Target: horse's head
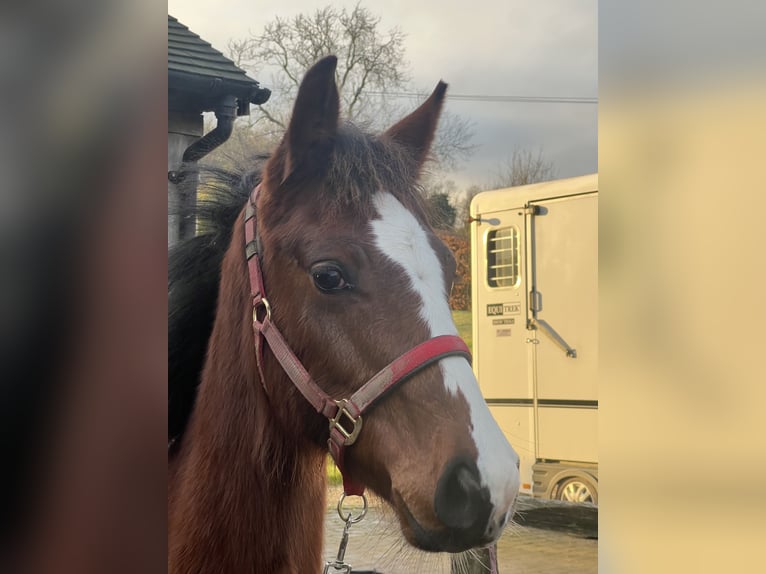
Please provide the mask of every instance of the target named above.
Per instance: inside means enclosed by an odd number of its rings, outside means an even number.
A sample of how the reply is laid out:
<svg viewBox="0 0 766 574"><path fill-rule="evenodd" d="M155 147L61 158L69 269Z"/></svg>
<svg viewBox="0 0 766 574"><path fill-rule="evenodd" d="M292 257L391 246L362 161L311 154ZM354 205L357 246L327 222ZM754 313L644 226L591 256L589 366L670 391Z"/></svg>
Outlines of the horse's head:
<svg viewBox="0 0 766 574"><path fill-rule="evenodd" d="M348 397L383 367L418 344L440 335L458 334L447 302L456 266L451 253L429 228L415 182L430 149L447 86L441 82L425 103L377 138L362 133L352 126L339 125L339 100L335 80L336 59L328 56L309 70L302 82L286 135L265 169L258 207L265 282L271 304L273 321L319 386L333 398ZM489 413L467 359L451 356L424 368L383 397L364 418L364 426L355 444L346 450L344 471L392 504L408 541L424 550L459 551L496 540L509 519L519 484L518 458ZM328 439L327 424L291 385L270 388L266 387L270 397L287 395L283 401L272 401L274 412L285 432L294 432L323 447ZM265 360L268 381L284 381L274 360Z"/></svg>

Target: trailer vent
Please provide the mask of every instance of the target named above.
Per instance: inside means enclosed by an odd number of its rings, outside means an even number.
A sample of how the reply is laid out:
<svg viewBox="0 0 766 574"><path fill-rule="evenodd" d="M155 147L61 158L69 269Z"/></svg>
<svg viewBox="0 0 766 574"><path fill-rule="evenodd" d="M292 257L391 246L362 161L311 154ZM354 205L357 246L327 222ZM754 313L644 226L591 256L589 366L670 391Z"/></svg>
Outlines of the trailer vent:
<svg viewBox="0 0 766 574"><path fill-rule="evenodd" d="M487 236L487 278L489 286L493 288L519 286L519 232L515 226L490 231Z"/></svg>

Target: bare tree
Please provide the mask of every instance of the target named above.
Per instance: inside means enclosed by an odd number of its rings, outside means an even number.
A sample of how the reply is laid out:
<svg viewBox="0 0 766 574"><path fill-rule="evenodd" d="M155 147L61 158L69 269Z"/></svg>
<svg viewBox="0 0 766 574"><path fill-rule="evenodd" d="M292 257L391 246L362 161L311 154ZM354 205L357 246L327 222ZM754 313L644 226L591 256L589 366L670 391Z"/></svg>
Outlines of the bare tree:
<svg viewBox="0 0 766 574"><path fill-rule="evenodd" d="M457 209L456 228L467 234L471 231L468 221L470 213L470 204L475 195L484 190L518 186L550 180L556 178L556 171L552 162L546 160L544 154L540 148L536 153L523 148L515 148L505 162L498 168L495 179L482 187L475 184L469 187L462 198L456 202Z"/></svg>
<svg viewBox="0 0 766 574"><path fill-rule="evenodd" d="M432 147L432 153L443 169L455 169L463 159L471 157L477 146L471 143L474 134L473 125L469 120L445 110L441 116Z"/></svg>
<svg viewBox="0 0 766 574"><path fill-rule="evenodd" d="M497 176L491 187L499 188L512 187L550 180L555 177L555 170L553 164L545 159L541 148L535 153L527 149L515 148L510 156L502 166L498 169Z"/></svg>
<svg viewBox="0 0 766 574"><path fill-rule="evenodd" d="M205 157L204 162L218 167L235 171L246 168L254 157L263 154L269 154L279 142L282 133L261 122L253 121L253 116L245 116L235 119L235 127L230 136L223 144L213 150L209 155ZM216 126L215 118L205 117L205 133L211 130Z"/></svg>
<svg viewBox="0 0 766 574"><path fill-rule="evenodd" d="M304 72L319 59L330 54L338 55L337 81L344 111L347 117L365 123L374 123L379 116L379 107L386 93L403 89L409 79L404 58L404 34L396 27L382 34L379 29L380 19L358 4L350 11L329 6L319 9L311 15L300 14L290 19L277 18L266 24L262 34L251 38L257 48L252 52L260 66L267 67L274 71L270 79L272 91L280 96L260 107L266 118L284 129L289 111L289 105L293 100Z"/></svg>
<svg viewBox="0 0 766 574"><path fill-rule="evenodd" d="M227 56L238 66L249 71L273 92L271 98L249 117L238 120L236 131L251 131L251 135L239 135L240 144L245 145L254 137L268 144L278 140L285 128L299 84L306 70L322 57L331 54L338 56L337 78L344 116L371 130L383 130L410 111L396 102L395 94L414 92L409 86L410 76L405 58L404 33L396 27L385 32L381 30L380 19L358 3L353 9L326 6L310 14L302 14L289 18L278 17L265 25L262 32L243 39L229 40ZM431 151L440 169L453 169L474 151L472 143L473 125L467 120L445 110ZM238 147L227 142L222 151ZM426 91L418 104L427 96Z"/></svg>
<svg viewBox="0 0 766 574"><path fill-rule="evenodd" d="M258 45L255 39L251 38L245 38L241 39L229 39L227 46L227 55L233 62L236 66L242 69L247 69L253 67L256 62L256 56Z"/></svg>

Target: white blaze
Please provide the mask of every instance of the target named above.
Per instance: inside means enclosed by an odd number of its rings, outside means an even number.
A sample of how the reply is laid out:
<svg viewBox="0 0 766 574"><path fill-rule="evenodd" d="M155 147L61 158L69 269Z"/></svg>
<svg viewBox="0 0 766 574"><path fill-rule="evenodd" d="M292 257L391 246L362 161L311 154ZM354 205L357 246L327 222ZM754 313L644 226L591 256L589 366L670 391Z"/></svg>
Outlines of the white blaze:
<svg viewBox="0 0 766 574"><path fill-rule="evenodd" d="M390 193L378 192L373 199L380 218L370 221L376 247L388 257L404 269L412 284L412 288L420 297L422 301L420 316L429 327L431 336L448 335L458 335L449 307L442 267L425 231L413 215ZM452 356L441 360L440 364L446 389L453 395L460 392L465 398L470 408L471 434L478 451L477 465L481 475L482 484L488 488L495 511L494 518L499 519L507 512L519 488L518 457L492 417L482 395L470 365L464 358Z"/></svg>

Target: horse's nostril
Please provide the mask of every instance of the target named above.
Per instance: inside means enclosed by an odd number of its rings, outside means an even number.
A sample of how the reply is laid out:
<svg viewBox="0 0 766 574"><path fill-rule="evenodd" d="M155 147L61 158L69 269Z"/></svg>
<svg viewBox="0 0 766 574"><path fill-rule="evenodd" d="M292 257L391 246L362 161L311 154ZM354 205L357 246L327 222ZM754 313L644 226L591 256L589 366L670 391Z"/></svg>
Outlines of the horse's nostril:
<svg viewBox="0 0 766 574"><path fill-rule="evenodd" d="M464 466L460 466L457 470L456 474L459 485L464 492L471 492L478 491L480 487L477 476L468 468Z"/></svg>
<svg viewBox="0 0 766 574"><path fill-rule="evenodd" d="M448 463L438 482L434 502L436 516L448 528L459 530L477 529L483 531L488 519L490 508L488 492L481 487L478 470L474 462L466 457L457 457Z"/></svg>

